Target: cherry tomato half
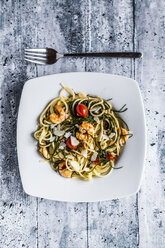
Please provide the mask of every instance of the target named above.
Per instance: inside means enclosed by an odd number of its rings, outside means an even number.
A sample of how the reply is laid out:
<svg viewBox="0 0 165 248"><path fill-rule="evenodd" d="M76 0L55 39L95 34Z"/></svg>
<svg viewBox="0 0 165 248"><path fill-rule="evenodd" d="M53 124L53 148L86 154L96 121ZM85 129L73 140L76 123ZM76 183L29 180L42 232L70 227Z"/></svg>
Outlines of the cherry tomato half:
<svg viewBox="0 0 165 248"><path fill-rule="evenodd" d="M95 166L96 165L99 163L99 159L98 156L94 162Z"/></svg>
<svg viewBox="0 0 165 248"><path fill-rule="evenodd" d="M66 142L66 144L70 149L74 150L78 147L77 146L73 146L71 142L71 138L68 138Z"/></svg>
<svg viewBox="0 0 165 248"><path fill-rule="evenodd" d="M86 105L82 104L78 104L76 108L77 114L82 117L86 117L88 114L88 107L87 109Z"/></svg>
<svg viewBox="0 0 165 248"><path fill-rule="evenodd" d="M117 159L115 158L117 157L112 154L108 154L107 156L108 160L112 160Z"/></svg>

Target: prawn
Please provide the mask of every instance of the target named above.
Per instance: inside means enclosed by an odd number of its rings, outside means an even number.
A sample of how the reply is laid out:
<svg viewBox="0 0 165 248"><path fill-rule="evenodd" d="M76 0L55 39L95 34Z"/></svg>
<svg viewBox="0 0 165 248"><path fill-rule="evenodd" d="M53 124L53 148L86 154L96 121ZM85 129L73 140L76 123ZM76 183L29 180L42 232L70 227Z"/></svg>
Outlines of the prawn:
<svg viewBox="0 0 165 248"><path fill-rule="evenodd" d="M64 109L60 106L59 105L55 105L54 107L56 111L57 110L59 114L54 113L50 114L50 116L49 117L51 122L55 124L58 124L64 121L65 119L65 113Z"/></svg>
<svg viewBox="0 0 165 248"><path fill-rule="evenodd" d="M45 147L41 148L40 147L39 151L41 154L41 156L42 154L44 158L49 160L50 159L50 155L47 148Z"/></svg>
<svg viewBox="0 0 165 248"><path fill-rule="evenodd" d="M79 132L76 132L76 136L79 140L83 140L85 141L89 139L90 140L92 135L93 137L94 135L94 128L92 124L87 122L83 121L81 125L79 127Z"/></svg>
<svg viewBox="0 0 165 248"><path fill-rule="evenodd" d="M69 171L71 170L66 169L66 166L65 161L63 161L59 163L59 171L60 175L67 178L71 178L72 172L73 171Z"/></svg>
<svg viewBox="0 0 165 248"><path fill-rule="evenodd" d="M127 133L128 135L129 133L126 129L122 128L121 129L121 135L125 135L121 137L120 140L121 145L122 145L127 141L128 137Z"/></svg>

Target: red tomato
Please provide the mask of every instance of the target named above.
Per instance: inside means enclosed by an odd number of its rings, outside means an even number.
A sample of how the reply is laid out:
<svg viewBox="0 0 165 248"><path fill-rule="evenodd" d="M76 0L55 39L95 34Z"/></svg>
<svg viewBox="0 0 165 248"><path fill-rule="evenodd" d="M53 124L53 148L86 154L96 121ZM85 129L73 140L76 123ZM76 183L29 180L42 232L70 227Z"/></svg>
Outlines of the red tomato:
<svg viewBox="0 0 165 248"><path fill-rule="evenodd" d="M71 138L68 138L66 142L66 144L69 148L73 150L77 148L77 146L73 146L71 143Z"/></svg>
<svg viewBox="0 0 165 248"><path fill-rule="evenodd" d="M96 165L99 163L99 159L98 156L94 162L95 166Z"/></svg>
<svg viewBox="0 0 165 248"><path fill-rule="evenodd" d="M77 114L82 117L86 117L88 114L88 107L87 109L86 105L82 104L78 104L76 108Z"/></svg>
<svg viewBox="0 0 165 248"><path fill-rule="evenodd" d="M117 159L115 158L117 157L112 154L107 154L107 156L108 160L112 160Z"/></svg>

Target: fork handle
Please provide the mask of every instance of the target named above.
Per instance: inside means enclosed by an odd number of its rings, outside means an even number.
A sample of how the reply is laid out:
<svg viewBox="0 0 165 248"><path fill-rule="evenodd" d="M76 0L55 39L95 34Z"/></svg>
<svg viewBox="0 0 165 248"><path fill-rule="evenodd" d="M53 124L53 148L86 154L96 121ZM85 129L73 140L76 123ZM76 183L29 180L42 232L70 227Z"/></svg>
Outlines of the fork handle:
<svg viewBox="0 0 165 248"><path fill-rule="evenodd" d="M138 52L110 52L106 53L76 53L64 54L65 57L71 56L78 57L104 57L119 58L119 57L122 58L138 58L142 57L142 53Z"/></svg>

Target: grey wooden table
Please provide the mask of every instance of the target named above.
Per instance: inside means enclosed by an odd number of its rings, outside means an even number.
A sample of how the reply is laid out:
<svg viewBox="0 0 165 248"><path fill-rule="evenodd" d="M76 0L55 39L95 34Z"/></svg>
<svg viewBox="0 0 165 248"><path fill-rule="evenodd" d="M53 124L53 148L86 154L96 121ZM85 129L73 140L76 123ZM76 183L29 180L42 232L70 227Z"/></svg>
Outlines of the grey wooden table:
<svg viewBox="0 0 165 248"><path fill-rule="evenodd" d="M165 117L165 5L164 0L84 0L22 0L1 0L0 5L0 60L1 106L1 165L0 176L1 180L0 187L0 248L36 247L43 248L47 247L74 248L94 247L103 248L115 247L120 248L130 247L151 248L165 248L165 129L164 121ZM140 191L135 195L123 199L94 203L65 203L36 198L26 195L22 188L18 167L16 147L16 125L18 108L22 87L28 79L44 75L71 71L96 71L123 75L138 80L144 102L148 134L147 141L147 154L144 175ZM22 50L26 47L47 47L54 47L60 52L85 52L128 51L137 50L143 52L143 60L96 58L65 58L58 61L56 65L42 66L24 62Z"/></svg>

